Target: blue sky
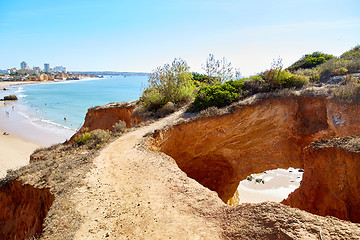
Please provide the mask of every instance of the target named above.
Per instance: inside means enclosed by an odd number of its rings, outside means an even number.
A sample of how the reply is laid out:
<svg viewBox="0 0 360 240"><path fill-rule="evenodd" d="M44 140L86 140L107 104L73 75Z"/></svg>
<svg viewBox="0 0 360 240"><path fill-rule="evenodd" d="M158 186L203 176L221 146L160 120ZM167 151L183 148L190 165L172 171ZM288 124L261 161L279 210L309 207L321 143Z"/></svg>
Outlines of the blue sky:
<svg viewBox="0 0 360 240"><path fill-rule="evenodd" d="M98 70L129 71L141 71L148 72L179 57L187 61L193 71L202 71L201 65L204 64L209 53L213 53L217 59L224 57L231 62L234 67L240 68L243 75L251 75L269 68L273 59L282 57L284 66L288 66L305 54L317 51L339 55L360 43L360 0L305 0L299 1L271 0L223 0L219 1L207 0L192 0L176 1L162 0L142 1L104 0L100 1L90 0L64 0L60 1L26 0L0 0L0 70L18 66L23 59L31 66L42 66L46 62L53 66L62 65L73 71Z"/></svg>

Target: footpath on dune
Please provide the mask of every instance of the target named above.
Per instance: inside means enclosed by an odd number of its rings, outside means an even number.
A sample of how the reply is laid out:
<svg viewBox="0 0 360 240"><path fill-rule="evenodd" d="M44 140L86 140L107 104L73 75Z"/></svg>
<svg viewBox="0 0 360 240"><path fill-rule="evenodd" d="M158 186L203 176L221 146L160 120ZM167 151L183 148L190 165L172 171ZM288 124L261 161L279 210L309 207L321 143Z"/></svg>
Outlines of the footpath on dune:
<svg viewBox="0 0 360 240"><path fill-rule="evenodd" d="M85 220L76 234L74 239L100 239L105 236L114 239L122 238L131 239L177 239L219 239L220 233L220 226L215 224L213 220L203 216L198 210L202 208L201 203L207 198L212 199L219 205L222 201L216 197L216 193L204 190L194 180L187 178L186 174L177 168L176 164L168 158L159 158L159 153L148 152L139 146L145 134L163 127L178 117L183 112L178 112L169 118L161 120L151 125L126 134L105 148L94 161L95 167L88 175L86 186L78 190L74 197L73 201L78 203L77 208L84 216Z"/></svg>

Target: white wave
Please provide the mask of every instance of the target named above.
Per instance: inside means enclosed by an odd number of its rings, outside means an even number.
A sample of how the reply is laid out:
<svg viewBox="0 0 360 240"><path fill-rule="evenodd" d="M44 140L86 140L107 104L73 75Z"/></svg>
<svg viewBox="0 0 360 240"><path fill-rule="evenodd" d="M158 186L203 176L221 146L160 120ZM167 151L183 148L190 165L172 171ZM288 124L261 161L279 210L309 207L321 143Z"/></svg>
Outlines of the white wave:
<svg viewBox="0 0 360 240"><path fill-rule="evenodd" d="M68 130L75 131L75 129L70 128L66 126L56 123L50 120L42 119L39 120L47 124L53 125L57 127L63 128Z"/></svg>
<svg viewBox="0 0 360 240"><path fill-rule="evenodd" d="M19 98L23 98L27 97L27 95L19 95Z"/></svg>
<svg viewBox="0 0 360 240"><path fill-rule="evenodd" d="M47 119L43 119L43 118L37 115L31 114L31 113L27 111L23 111L19 110L21 111L17 111L19 115L23 116L24 118L29 120L31 123L40 127L50 128L54 130L55 129L56 131L56 129L60 131L62 130L69 131L75 131L75 129L70 128L66 126L59 124Z"/></svg>
<svg viewBox="0 0 360 240"><path fill-rule="evenodd" d="M15 92L15 93L19 93L24 92L24 91L23 87L19 87Z"/></svg>

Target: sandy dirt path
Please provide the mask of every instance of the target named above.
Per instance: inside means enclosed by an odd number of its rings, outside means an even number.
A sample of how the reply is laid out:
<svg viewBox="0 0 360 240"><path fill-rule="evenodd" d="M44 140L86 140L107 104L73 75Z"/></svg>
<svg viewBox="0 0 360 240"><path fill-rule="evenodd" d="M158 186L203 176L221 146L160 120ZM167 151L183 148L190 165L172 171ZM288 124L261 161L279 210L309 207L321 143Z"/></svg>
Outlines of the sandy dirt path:
<svg viewBox="0 0 360 240"><path fill-rule="evenodd" d="M144 135L155 130L163 127L177 118L183 112L179 112L169 117L124 135L104 149L94 161L96 167L88 175L87 186L79 189L72 199L77 205L77 210L84 215L85 220L76 234L74 239L205 239L220 239L221 232L218 224L213 219L202 214L201 207L204 201L217 201L215 205L219 206L223 204L220 199L214 197L215 193L201 186L193 180L188 178L171 159L160 153L149 152L139 146Z"/></svg>

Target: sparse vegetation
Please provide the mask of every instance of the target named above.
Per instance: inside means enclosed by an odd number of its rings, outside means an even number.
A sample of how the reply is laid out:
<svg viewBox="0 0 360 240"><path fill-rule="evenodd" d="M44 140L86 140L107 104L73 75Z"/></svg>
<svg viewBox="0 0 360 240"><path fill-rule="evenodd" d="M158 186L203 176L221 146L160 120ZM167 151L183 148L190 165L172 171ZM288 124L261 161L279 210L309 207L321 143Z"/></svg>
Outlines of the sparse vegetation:
<svg viewBox="0 0 360 240"><path fill-rule="evenodd" d="M151 115L157 117L163 117L175 111L181 106L194 100L189 108L189 112L202 111L210 107L220 108L254 94L272 92L282 93L314 83L318 83L332 76L342 76L346 74L360 71L360 45L346 52L338 58L330 54L326 54L321 52L315 52L311 54L307 54L288 68L284 70L281 57L273 61L271 68L257 75L240 79L240 71L232 67L231 63L224 58L221 60L216 60L213 54L209 54L205 64L201 66L205 70L205 74L193 72L189 73L189 67L184 60L179 59L175 59L171 65L166 64L162 67L157 68L151 75L149 79L149 87L144 91L140 101L142 108L146 111L150 111ZM350 90L351 86L347 84L348 89L343 88L334 94L339 97L354 96L356 90ZM215 111L212 108L211 112L203 112L204 115L213 115Z"/></svg>
<svg viewBox="0 0 360 240"><path fill-rule="evenodd" d="M119 121L116 123L115 123L113 127L114 131L114 132L118 133L122 133L125 132L126 128L127 128L126 123L125 121L121 120Z"/></svg>
<svg viewBox="0 0 360 240"><path fill-rule="evenodd" d="M355 73L360 71L360 44L352 49L344 53L338 58L334 57L329 57L328 55L328 60L324 57L326 61L323 62L314 66L310 69L306 67L296 64L302 61L301 59L288 68L292 72L296 74L304 76L309 77L310 82L316 82L322 79L326 79L331 76L337 76L344 75L350 73Z"/></svg>
<svg viewBox="0 0 360 240"><path fill-rule="evenodd" d="M219 80L217 79L214 78L216 77L211 78L208 76L204 74L201 74L196 72L192 72L194 83L198 86L199 86L203 84L210 84L212 82L219 82Z"/></svg>
<svg viewBox="0 0 360 240"><path fill-rule="evenodd" d="M341 58L345 60L347 60L360 59L360 45L358 45L356 46L350 50L342 54L340 57Z"/></svg>
<svg viewBox="0 0 360 240"><path fill-rule="evenodd" d="M342 67L335 69L332 70L332 75L334 76L338 76L346 74L348 71L346 68Z"/></svg>
<svg viewBox="0 0 360 240"><path fill-rule="evenodd" d="M101 143L107 142L110 138L110 134L111 132L107 130L107 131L99 129L97 129L90 132L87 132L87 131L79 136L74 138L74 142L77 146L86 145L90 145L97 146L99 147Z"/></svg>
<svg viewBox="0 0 360 240"><path fill-rule="evenodd" d="M95 129L97 130L93 130L90 134L91 134L91 139L93 142L93 144L97 146L99 144L106 142L110 139L110 132L109 130Z"/></svg>
<svg viewBox="0 0 360 240"><path fill-rule="evenodd" d="M159 117L164 117L176 111L176 107L174 103L172 102L167 102L164 106L157 111L156 116Z"/></svg>
<svg viewBox="0 0 360 240"><path fill-rule="evenodd" d="M201 111L198 115L200 117L207 117L221 115L225 114L227 111L223 109L220 109L214 106L207 108Z"/></svg>
<svg viewBox="0 0 360 240"><path fill-rule="evenodd" d="M360 101L360 84L359 80L355 78L350 75L347 75L345 79L345 84L343 85L338 86L333 92L332 94L333 96L332 97L343 100L351 102L356 102Z"/></svg>

